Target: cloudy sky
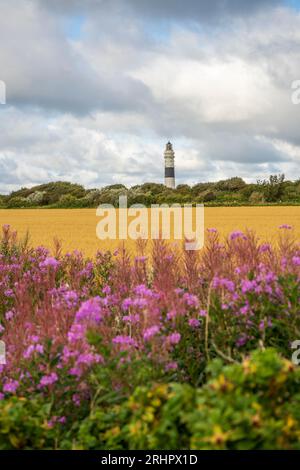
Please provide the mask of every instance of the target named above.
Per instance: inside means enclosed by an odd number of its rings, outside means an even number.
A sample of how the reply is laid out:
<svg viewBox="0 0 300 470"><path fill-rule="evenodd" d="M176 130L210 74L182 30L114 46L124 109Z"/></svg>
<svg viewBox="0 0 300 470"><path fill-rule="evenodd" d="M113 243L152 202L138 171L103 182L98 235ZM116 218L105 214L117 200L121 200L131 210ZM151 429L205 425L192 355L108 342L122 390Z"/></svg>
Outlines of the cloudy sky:
<svg viewBox="0 0 300 470"><path fill-rule="evenodd" d="M291 179L300 178L300 105L291 104L292 82L300 79L300 0L15 0L0 0L0 78L6 85L6 105L0 105L0 193L7 193L16 188L58 180L78 182L88 187L96 187L119 182L130 185L148 181L163 182L163 152L166 141L170 139L175 144L177 183L193 183L239 176L251 181L282 171Z"/></svg>

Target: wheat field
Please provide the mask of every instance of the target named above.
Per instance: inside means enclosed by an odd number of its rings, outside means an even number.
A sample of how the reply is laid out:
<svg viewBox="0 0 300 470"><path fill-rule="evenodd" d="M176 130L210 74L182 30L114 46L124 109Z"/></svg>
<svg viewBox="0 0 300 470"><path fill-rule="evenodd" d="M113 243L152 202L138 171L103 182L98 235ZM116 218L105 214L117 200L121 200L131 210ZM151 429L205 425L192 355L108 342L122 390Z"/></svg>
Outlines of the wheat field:
<svg viewBox="0 0 300 470"><path fill-rule="evenodd" d="M96 227L99 220L94 209L22 209L18 210L0 210L0 225L9 224L22 237L29 231L31 246L43 245L52 250L54 245L53 240L58 239L62 244L64 252L78 250L89 256L93 256L97 250L116 249L121 243L117 240L99 240L96 235ZM278 227L284 223L293 226L295 235L300 241L300 207L293 207L232 207L205 208L205 228L216 228L224 236L235 230L243 230L247 227L254 230L263 241L275 242L279 232ZM129 250L134 250L135 242L129 239L126 243Z"/></svg>

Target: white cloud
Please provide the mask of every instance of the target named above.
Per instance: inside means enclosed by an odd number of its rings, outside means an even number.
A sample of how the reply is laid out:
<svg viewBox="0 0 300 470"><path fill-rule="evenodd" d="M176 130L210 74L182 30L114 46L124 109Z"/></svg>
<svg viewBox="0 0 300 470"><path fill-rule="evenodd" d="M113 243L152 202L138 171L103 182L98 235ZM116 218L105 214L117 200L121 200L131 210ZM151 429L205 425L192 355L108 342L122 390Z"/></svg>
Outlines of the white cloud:
<svg viewBox="0 0 300 470"><path fill-rule="evenodd" d="M0 144L0 192L6 192L16 187L61 179L82 183L90 187L117 182L133 184L148 180L162 182L163 148L166 140L173 139L177 156L177 176L180 183L213 180L237 175L254 180L270 172L285 171L289 178L298 177L300 146L299 128L300 106L291 105L291 82L300 78L300 15L293 10L286 8L275 8L266 15L265 10L245 15L247 5L237 7L240 14L221 24L197 25L182 19L178 13L168 20L168 26L162 21L166 11L155 2L151 5L119 0L106 9L102 8L105 2L90 2L85 4L83 34L74 41L66 36L64 26L66 17L75 13L75 2L39 2L35 0L3 0L1 4L0 25L0 78L7 83L7 105L0 108L1 139ZM198 8L200 3L191 1L189 7ZM76 13L81 9L78 2Z"/></svg>

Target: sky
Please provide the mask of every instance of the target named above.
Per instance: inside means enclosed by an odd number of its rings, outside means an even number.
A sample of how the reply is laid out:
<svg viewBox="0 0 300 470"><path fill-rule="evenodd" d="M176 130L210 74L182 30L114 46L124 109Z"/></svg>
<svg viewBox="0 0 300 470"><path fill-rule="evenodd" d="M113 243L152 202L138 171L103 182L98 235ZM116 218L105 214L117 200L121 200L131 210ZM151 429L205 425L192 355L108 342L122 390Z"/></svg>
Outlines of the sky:
<svg viewBox="0 0 300 470"><path fill-rule="evenodd" d="M0 0L0 80L6 84L6 104L0 104L0 193L4 194L21 187L28 187L52 181L71 181L92 189L117 182L130 186L148 181L163 183L163 154L166 142L171 139L176 153L176 178L178 184L217 180L238 176L250 183L280 172L293 181L300 178L300 106L292 103L292 83L300 78L300 1L293 0L84 0Z"/></svg>

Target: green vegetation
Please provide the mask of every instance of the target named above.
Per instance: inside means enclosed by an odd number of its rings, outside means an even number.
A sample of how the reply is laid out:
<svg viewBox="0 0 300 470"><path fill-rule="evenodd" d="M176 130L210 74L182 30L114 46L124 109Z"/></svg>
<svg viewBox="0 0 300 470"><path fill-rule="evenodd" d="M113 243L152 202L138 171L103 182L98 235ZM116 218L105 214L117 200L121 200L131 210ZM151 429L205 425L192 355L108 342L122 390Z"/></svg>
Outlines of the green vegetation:
<svg viewBox="0 0 300 470"><path fill-rule="evenodd" d="M300 370L285 359L281 358L275 350L269 349L263 351L254 351L251 357L246 359L240 364L224 366L220 359L213 360L207 370L208 381L202 388L196 388L184 383L160 383L137 386L129 398L120 397L116 404L112 396L107 395L107 401L97 400L88 414L68 428L53 426L50 419L51 401L47 405L41 396L34 399L22 398L14 396L0 403L0 449L90 449L94 450L107 449L168 449L228 449L232 450L257 449L300 449L299 439L300 431Z"/></svg>
<svg viewBox="0 0 300 470"><path fill-rule="evenodd" d="M45 184L29 188L23 188L6 196L0 195L0 208L29 208L40 207L63 208L93 208L105 203L117 206L120 195L126 195L128 199L128 205L139 203L148 206L155 203L179 204L190 203L203 203L208 206L279 205L300 205L300 180L294 181L286 181L284 175L271 175L268 180L259 181L255 184L247 184L242 178L236 177L216 182L199 183L191 187L186 184L178 185L175 190L169 189L162 184L146 183L128 188L121 184L110 185L99 189L92 189L86 190L82 185L65 182L58 182Z"/></svg>

